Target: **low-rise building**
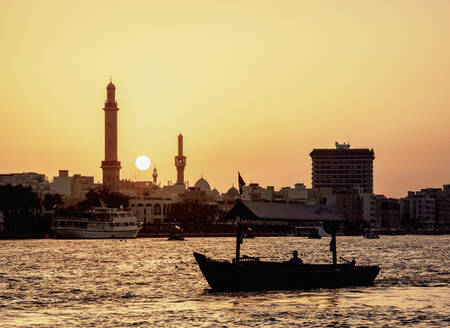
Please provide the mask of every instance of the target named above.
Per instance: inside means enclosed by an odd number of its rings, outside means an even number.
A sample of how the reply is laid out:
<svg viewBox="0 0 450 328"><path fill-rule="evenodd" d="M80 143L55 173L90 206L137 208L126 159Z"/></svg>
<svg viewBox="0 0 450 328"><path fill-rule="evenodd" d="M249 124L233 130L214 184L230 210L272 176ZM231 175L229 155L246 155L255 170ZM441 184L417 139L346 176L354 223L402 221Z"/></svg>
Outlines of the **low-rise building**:
<svg viewBox="0 0 450 328"><path fill-rule="evenodd" d="M409 191L407 197L400 199L400 211L401 219L414 225L419 232L450 232L450 189L449 185L444 185L442 189L438 188L429 188L414 192L415 191Z"/></svg>
<svg viewBox="0 0 450 328"><path fill-rule="evenodd" d="M281 199L287 202L289 202L306 203L308 199L308 191L306 187L303 183L296 183L293 188L289 187L285 187L281 188L279 192L280 196Z"/></svg>
<svg viewBox="0 0 450 328"><path fill-rule="evenodd" d="M270 202L274 200L274 189L271 185L266 188L261 187L258 183L250 183L250 184L242 187L242 193L241 198L242 200L259 201L266 201Z"/></svg>
<svg viewBox="0 0 450 328"><path fill-rule="evenodd" d="M50 191L50 184L45 175L33 172L26 172L24 173L18 173L0 174L0 185L5 185L10 184L15 186L20 185L27 187L31 187L33 191L37 193L40 196Z"/></svg>
<svg viewBox="0 0 450 328"><path fill-rule="evenodd" d="M90 190L95 188L94 177L92 176L83 176L79 174L74 174L71 178L69 175L69 170L59 170L58 176L55 176L51 184L50 189L50 193L55 194L59 194L62 196L67 198L80 199Z"/></svg>
<svg viewBox="0 0 450 328"><path fill-rule="evenodd" d="M156 224L167 223L170 213L171 206L176 203L180 201L180 199L177 193L172 193L163 191L159 191L151 194L148 196L131 197L129 201L129 205L132 211L137 217L144 225L149 224Z"/></svg>

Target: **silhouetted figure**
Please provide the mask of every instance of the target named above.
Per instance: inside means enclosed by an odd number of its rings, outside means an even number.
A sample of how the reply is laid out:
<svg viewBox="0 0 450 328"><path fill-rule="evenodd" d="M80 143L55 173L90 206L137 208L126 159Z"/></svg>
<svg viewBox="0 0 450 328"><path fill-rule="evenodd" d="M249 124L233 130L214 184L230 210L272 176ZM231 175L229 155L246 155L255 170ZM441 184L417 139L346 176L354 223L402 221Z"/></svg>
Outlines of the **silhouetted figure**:
<svg viewBox="0 0 450 328"><path fill-rule="evenodd" d="M298 251L296 250L293 251L293 256L289 261L289 263L296 264L303 264L303 262L298 256Z"/></svg>

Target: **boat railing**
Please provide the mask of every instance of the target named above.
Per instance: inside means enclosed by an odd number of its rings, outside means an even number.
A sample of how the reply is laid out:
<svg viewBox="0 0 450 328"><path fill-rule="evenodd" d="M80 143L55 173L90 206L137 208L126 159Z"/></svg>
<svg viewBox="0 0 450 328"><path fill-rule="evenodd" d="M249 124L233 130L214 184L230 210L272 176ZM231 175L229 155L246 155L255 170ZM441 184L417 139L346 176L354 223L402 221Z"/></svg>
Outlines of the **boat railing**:
<svg viewBox="0 0 450 328"><path fill-rule="evenodd" d="M239 262L259 262L260 260L260 258L258 257L252 257L245 255L243 255L243 256L239 258ZM237 263L236 258L234 258L233 261L233 263Z"/></svg>

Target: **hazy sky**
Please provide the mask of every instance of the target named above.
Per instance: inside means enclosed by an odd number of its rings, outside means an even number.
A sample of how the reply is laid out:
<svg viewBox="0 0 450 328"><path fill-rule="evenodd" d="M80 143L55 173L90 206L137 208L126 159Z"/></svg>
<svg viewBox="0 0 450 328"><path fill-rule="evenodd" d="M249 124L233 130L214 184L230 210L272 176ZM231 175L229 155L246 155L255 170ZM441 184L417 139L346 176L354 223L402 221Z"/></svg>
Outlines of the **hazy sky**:
<svg viewBox="0 0 450 328"><path fill-rule="evenodd" d="M144 172L135 169L134 161L140 155L148 155L157 166L161 182L176 181L174 160L177 150L177 134L183 132L187 159L185 175L192 185L202 175L223 193L235 182L238 168L246 181L279 187L301 182L311 186L311 160L309 154L313 148L332 148L335 141L347 141L354 147L367 147L375 150L374 173L375 193L402 197L407 191L450 183L450 1L377 0L373 1L229 1L40 1L0 0L0 173L33 171L46 174L51 180L60 168L101 179L100 161L104 159L104 103L110 74L115 84L119 111L119 158L122 162L121 178L151 179L151 170Z"/></svg>

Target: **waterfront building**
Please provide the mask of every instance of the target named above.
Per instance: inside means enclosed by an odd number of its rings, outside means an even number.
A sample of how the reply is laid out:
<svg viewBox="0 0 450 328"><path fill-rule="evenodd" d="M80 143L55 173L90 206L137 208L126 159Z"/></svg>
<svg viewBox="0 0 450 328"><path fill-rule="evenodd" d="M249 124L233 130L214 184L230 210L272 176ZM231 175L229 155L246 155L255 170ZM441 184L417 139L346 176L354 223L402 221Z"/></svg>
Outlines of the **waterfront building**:
<svg viewBox="0 0 450 328"><path fill-rule="evenodd" d="M365 193L360 190L360 193L359 193L361 201L362 213L362 218L366 225L371 227L371 226L375 224L376 216L376 197L374 194L370 193Z"/></svg>
<svg viewBox="0 0 450 328"><path fill-rule="evenodd" d="M308 189L308 203L311 204L315 204L330 205L331 207L331 203L334 203L334 207L335 205L335 196L333 192L333 188L327 187L322 187L320 188L316 187L314 188ZM330 202L330 198L334 199L334 202Z"/></svg>
<svg viewBox="0 0 450 328"><path fill-rule="evenodd" d="M242 187L242 192L241 199L244 200L256 201L275 202L303 203L308 203L308 190L303 183L295 183L294 188L288 187L283 187L279 190L275 190L274 186L268 186L264 188L257 183L249 183L251 184Z"/></svg>
<svg viewBox="0 0 450 328"><path fill-rule="evenodd" d="M368 193L364 193L362 188L349 188L332 194L330 189L316 190L314 195L319 195L318 197L311 199L319 200L320 204L335 207L346 219L344 226L344 233L349 234L360 234L365 229L374 228L375 222L376 199L374 194ZM319 191L323 192L320 194Z"/></svg>
<svg viewBox="0 0 450 328"><path fill-rule="evenodd" d="M59 172L58 176L53 177L53 181L51 184L50 193L53 194L59 194L63 197L70 197L71 195L71 177L69 177L69 171L67 170L59 170Z"/></svg>
<svg viewBox="0 0 450 328"><path fill-rule="evenodd" d="M103 186L107 187L111 191L118 192L120 188L120 174L121 164L118 160L118 140L117 117L118 108L115 98L115 86L111 80L107 87L107 98L103 109L105 113L105 160L101 162L101 166L103 174Z"/></svg>
<svg viewBox="0 0 450 328"><path fill-rule="evenodd" d="M83 176L79 174L74 174L71 178L69 175L69 170L59 170L59 174L53 178L53 181L50 186L50 194L59 194L64 197L81 198L90 190L95 188L94 177L92 176Z"/></svg>
<svg viewBox="0 0 450 328"><path fill-rule="evenodd" d="M0 185L5 185L10 184L16 186L21 185L27 187L31 187L33 191L41 196L46 193L50 192L50 184L45 175L33 172L25 172L23 173L16 173L0 174Z"/></svg>
<svg viewBox="0 0 450 328"><path fill-rule="evenodd" d="M377 231L386 233L393 232L400 232L400 204L398 199L391 198L387 198L383 195L376 195L376 212L375 227Z"/></svg>
<svg viewBox="0 0 450 328"><path fill-rule="evenodd" d="M153 193L148 196L132 197L130 198L129 205L133 213L138 219L138 221L142 222L144 225L149 224L162 224L172 222L169 220L170 210L172 205L180 201L178 194L164 191L158 191Z"/></svg>
<svg viewBox="0 0 450 328"><path fill-rule="evenodd" d="M242 200L259 201L264 201L271 202L274 200L274 196L275 192L273 186L269 186L266 188L261 187L258 183L250 183L249 185L243 186L242 187L242 193L241 198Z"/></svg>
<svg viewBox="0 0 450 328"><path fill-rule="evenodd" d="M358 189L347 189L339 192L335 194L336 200L336 209L345 217L344 228L344 233L352 235L359 234L362 232L363 215L363 211L361 198Z"/></svg>
<svg viewBox="0 0 450 328"><path fill-rule="evenodd" d="M120 181L120 191L121 193L131 197L149 196L152 193L160 190L160 186L156 185L151 181L133 181L125 179Z"/></svg>
<svg viewBox="0 0 450 328"><path fill-rule="evenodd" d="M419 232L450 232L450 189L449 185L444 185L443 188L426 188L416 192L410 190L407 197L400 199L400 211L401 219L411 223L415 224Z"/></svg>
<svg viewBox="0 0 450 328"><path fill-rule="evenodd" d="M285 187L281 188L279 192L278 192L280 200L288 202L305 203L307 203L308 197L308 191L306 187L303 183L296 183L293 188L289 187Z"/></svg>
<svg viewBox="0 0 450 328"><path fill-rule="evenodd" d="M314 149L310 154L312 161L312 187L316 188L331 187L336 192L350 188L362 188L364 193L373 193L373 169L374 151L365 148L355 149L351 149L349 144L340 144L336 142L336 149Z"/></svg>

